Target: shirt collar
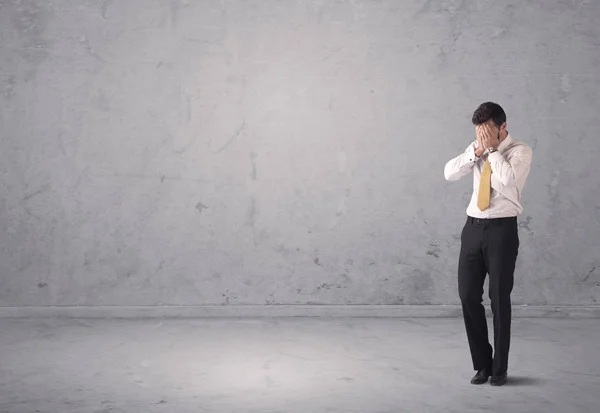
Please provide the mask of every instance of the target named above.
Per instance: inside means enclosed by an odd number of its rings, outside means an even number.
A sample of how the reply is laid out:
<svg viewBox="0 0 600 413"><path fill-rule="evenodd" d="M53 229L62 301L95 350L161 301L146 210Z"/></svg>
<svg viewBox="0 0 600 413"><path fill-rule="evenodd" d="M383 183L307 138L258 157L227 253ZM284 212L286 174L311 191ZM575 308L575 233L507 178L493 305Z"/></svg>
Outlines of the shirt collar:
<svg viewBox="0 0 600 413"><path fill-rule="evenodd" d="M507 137L502 141L498 147L498 151L502 152L509 144L512 140L510 134L507 134Z"/></svg>

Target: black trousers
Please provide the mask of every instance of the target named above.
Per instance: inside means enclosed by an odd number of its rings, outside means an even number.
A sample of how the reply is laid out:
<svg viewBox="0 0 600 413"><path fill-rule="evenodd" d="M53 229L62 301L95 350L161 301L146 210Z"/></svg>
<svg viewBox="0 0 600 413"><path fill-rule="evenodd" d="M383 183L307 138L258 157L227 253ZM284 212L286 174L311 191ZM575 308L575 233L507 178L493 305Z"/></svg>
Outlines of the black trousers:
<svg viewBox="0 0 600 413"><path fill-rule="evenodd" d="M489 219L480 219L468 217L461 235L461 246L458 269L458 287L469 346L473 364L475 370L486 368L492 375L500 375L507 372L511 327L511 294L514 282L514 271L519 247L518 226L516 217ZM492 357L492 348L489 342L487 323L483 301L483 288L486 274L489 274L489 294L493 314L494 352Z"/></svg>

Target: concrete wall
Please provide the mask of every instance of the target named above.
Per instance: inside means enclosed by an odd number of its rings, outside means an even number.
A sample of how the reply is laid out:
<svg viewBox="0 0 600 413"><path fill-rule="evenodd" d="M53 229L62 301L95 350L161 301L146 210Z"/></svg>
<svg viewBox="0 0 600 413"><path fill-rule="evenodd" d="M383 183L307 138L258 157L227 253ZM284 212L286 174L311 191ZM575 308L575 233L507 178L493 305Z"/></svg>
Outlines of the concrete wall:
<svg viewBox="0 0 600 413"><path fill-rule="evenodd" d="M598 106L600 99L600 1L427 1L171 0L0 0L0 306L84 305L319 304L458 304L456 273L459 239L471 186L470 178L454 184L444 181L443 166L475 138L470 116L480 102L493 99L506 108L510 134L534 147L534 161L523 199L525 211L520 220L521 247L512 302L516 304L594 304L600 297L600 178L597 172L600 153Z"/></svg>

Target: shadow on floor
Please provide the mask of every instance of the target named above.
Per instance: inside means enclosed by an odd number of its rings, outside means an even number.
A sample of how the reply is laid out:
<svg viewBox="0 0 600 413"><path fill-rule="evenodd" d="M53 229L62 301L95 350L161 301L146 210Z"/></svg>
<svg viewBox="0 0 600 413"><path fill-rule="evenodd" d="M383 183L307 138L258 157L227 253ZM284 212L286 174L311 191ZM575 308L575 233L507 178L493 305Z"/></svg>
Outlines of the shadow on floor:
<svg viewBox="0 0 600 413"><path fill-rule="evenodd" d="M537 378L528 377L520 376L511 376L509 375L506 385L521 386L525 386L538 385L542 383L543 381Z"/></svg>

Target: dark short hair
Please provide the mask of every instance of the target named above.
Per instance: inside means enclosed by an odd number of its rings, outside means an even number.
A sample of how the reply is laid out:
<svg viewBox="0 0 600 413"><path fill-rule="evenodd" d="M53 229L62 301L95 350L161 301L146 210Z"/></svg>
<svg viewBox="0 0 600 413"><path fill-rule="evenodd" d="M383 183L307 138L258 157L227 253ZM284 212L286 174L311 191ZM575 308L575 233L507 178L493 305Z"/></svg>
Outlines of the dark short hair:
<svg viewBox="0 0 600 413"><path fill-rule="evenodd" d="M506 114L501 106L493 102L484 102L477 108L473 114L472 121L473 125L479 125L486 122L491 119L495 125L499 128L506 120Z"/></svg>

